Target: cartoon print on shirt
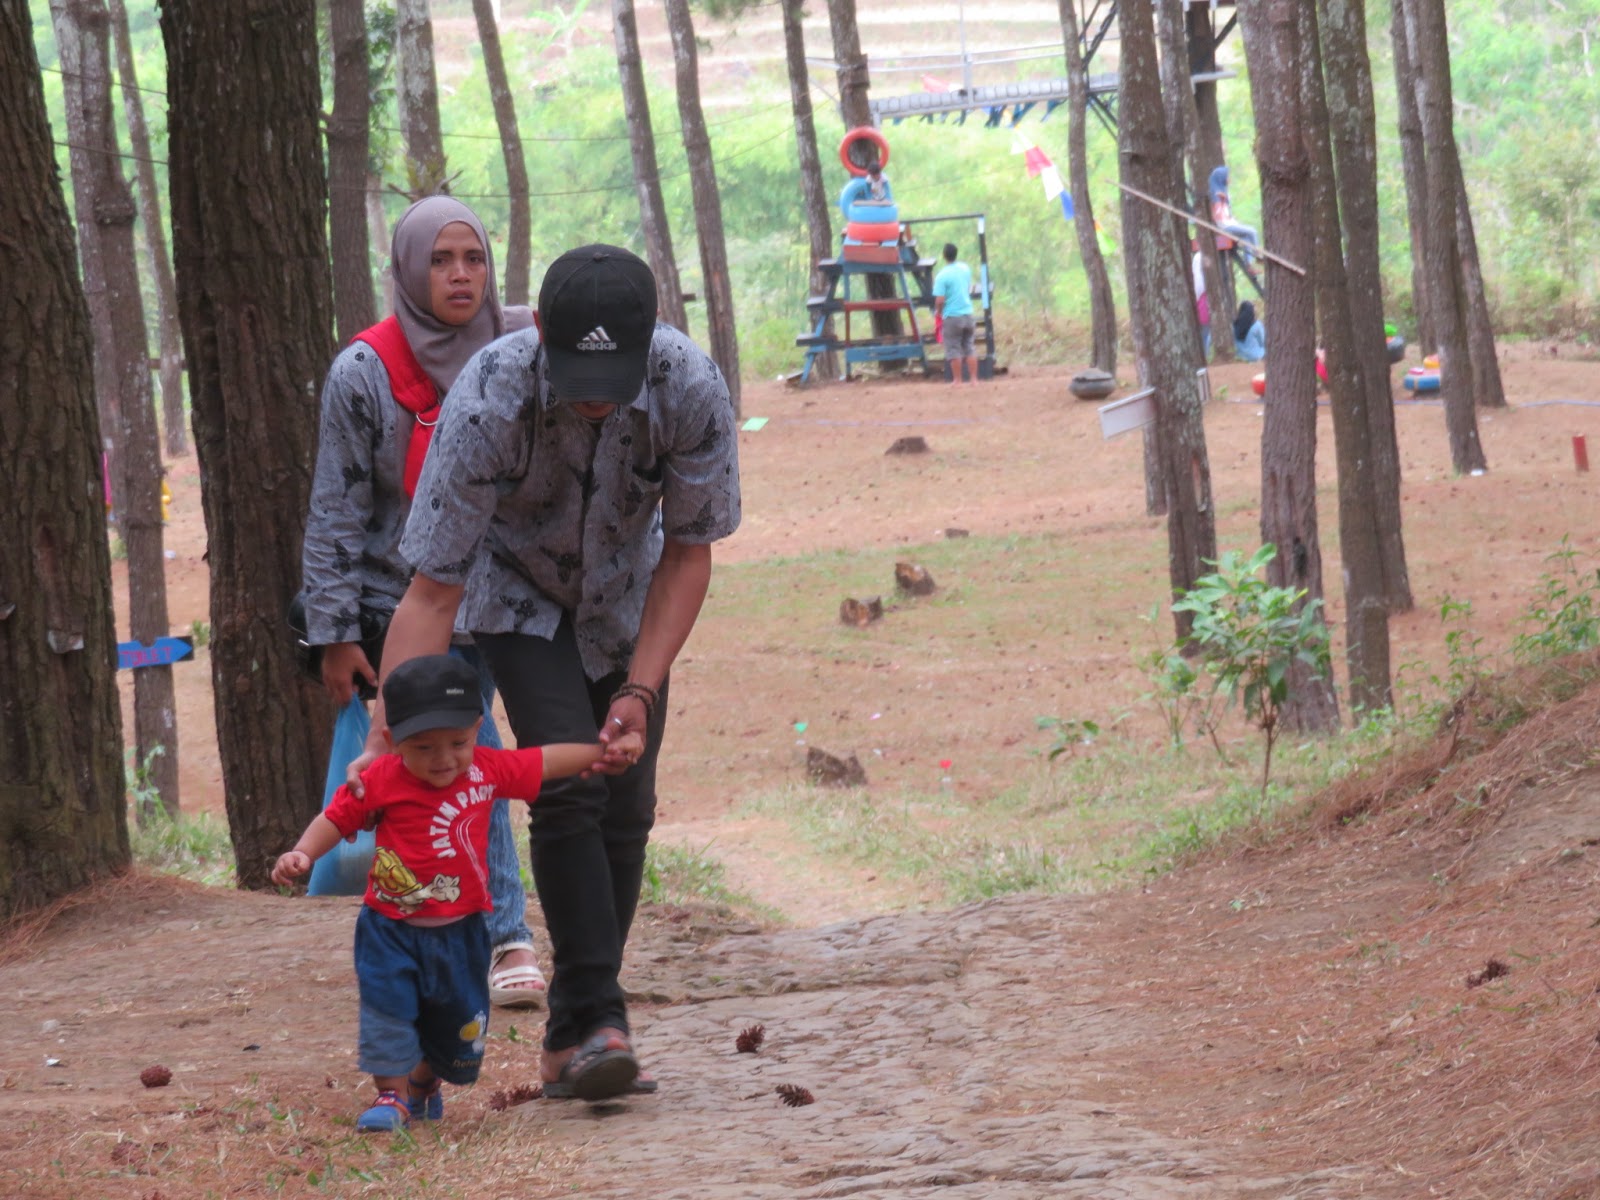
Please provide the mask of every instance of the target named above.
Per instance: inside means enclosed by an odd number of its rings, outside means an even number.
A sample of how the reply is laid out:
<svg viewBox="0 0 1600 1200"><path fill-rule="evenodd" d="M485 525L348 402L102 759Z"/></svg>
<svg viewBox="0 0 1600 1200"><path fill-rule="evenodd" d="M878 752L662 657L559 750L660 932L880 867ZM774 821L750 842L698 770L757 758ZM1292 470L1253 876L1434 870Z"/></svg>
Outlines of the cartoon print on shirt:
<svg viewBox="0 0 1600 1200"><path fill-rule="evenodd" d="M379 846L376 852L370 876L375 896L382 901L396 904L409 915L430 899L451 902L460 898L460 876L437 875L425 886L391 848Z"/></svg>

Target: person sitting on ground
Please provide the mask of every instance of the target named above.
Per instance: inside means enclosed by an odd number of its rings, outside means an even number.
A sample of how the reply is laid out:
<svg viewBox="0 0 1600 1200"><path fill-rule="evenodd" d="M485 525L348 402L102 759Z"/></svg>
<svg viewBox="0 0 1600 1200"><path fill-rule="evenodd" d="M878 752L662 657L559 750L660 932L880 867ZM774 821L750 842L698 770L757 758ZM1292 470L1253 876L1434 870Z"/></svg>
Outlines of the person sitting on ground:
<svg viewBox="0 0 1600 1200"><path fill-rule="evenodd" d="M1262 361L1265 355L1265 331L1263 323L1257 319L1253 302L1245 301L1239 305L1233 327L1236 355L1241 361L1252 362Z"/></svg>
<svg viewBox="0 0 1600 1200"><path fill-rule="evenodd" d="M945 243L942 254L946 265L936 275L933 282L933 308L936 324L942 325L942 337L952 385L961 384L964 366L968 384L975 385L978 378L978 363L975 352L975 319L971 296L972 274L970 267L957 259L958 249L954 243Z"/></svg>
<svg viewBox="0 0 1600 1200"><path fill-rule="evenodd" d="M643 751L642 736L631 732L602 744L558 744L508 751L474 745L482 712L477 670L463 659L445 654L412 658L390 672L382 688L392 753L379 757L362 773L363 796L344 786L275 865L271 880L285 886L310 872L314 861L376 817L376 853L353 947L359 992L359 1053L361 1069L372 1073L379 1096L356 1120L360 1131L399 1131L413 1119L438 1120L442 1115L441 1080L460 1086L477 1081L488 1030L490 941L485 915L491 908L486 868L489 810L497 796L510 795L533 803L544 780L630 767Z"/></svg>
<svg viewBox="0 0 1600 1200"><path fill-rule="evenodd" d="M1241 250L1242 260L1247 266L1254 261L1254 254L1259 248L1258 234L1255 228L1238 221L1233 215L1228 191L1229 169L1226 165L1215 167L1209 178L1210 199L1213 223L1226 231L1239 242L1245 244Z"/></svg>

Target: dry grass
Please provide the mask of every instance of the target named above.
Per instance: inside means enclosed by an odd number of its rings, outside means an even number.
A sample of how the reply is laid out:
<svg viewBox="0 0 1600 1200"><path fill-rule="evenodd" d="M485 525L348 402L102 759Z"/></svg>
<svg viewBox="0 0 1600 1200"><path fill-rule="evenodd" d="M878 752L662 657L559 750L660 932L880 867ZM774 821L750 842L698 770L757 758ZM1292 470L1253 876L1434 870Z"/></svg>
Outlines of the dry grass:
<svg viewBox="0 0 1600 1200"><path fill-rule="evenodd" d="M1592 1119L1600 1077L1597 916L1600 911L1600 824L1583 801L1600 788L1594 733L1600 722L1600 686L1570 693L1593 675L1600 659L1586 655L1486 681L1454 708L1437 737L1369 777L1332 788L1261 847L1226 850L1157 888L1152 902L1130 914L1139 943L1117 959L1167 966L1141 987L1141 1001L1168 1013L1175 1041L1145 1065L1179 1101L1174 1110L1186 1131L1224 1140L1264 1137L1286 1169L1343 1163L1382 1167L1395 1196L1544 1197L1600 1195L1600 1130ZM1501 975L1484 969L1492 959L1509 968ZM1510 713L1534 714L1508 729Z"/></svg>

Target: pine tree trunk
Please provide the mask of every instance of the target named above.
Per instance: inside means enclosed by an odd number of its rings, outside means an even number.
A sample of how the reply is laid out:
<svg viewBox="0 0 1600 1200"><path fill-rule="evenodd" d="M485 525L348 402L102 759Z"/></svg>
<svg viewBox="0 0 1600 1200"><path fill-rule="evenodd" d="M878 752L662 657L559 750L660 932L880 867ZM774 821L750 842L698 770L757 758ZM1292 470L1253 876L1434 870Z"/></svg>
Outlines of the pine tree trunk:
<svg viewBox="0 0 1600 1200"><path fill-rule="evenodd" d="M1414 83L1419 68L1408 31L1404 0L1391 0L1391 36L1397 97L1398 131L1402 154L1402 169L1406 192L1408 225L1412 263L1412 304L1416 318L1415 340L1424 355L1436 353L1439 348L1438 334L1434 323L1426 262L1428 231L1427 153Z"/></svg>
<svg viewBox="0 0 1600 1200"><path fill-rule="evenodd" d="M1217 98L1217 84L1211 80L1193 85L1196 117L1197 152L1206 177L1200 182L1208 182L1210 170L1226 163ZM1190 47L1208 47L1204 59L1191 59L1191 74L1216 70L1214 47L1215 35L1212 10L1205 5L1195 4L1187 8L1186 15Z"/></svg>
<svg viewBox="0 0 1600 1200"><path fill-rule="evenodd" d="M1359 0L1331 0L1321 8L1322 57L1345 248L1344 265L1350 289L1349 308L1365 394L1366 448L1374 478L1373 493L1382 552L1383 592L1390 612L1408 612L1414 607L1402 531L1401 470L1392 399L1391 367L1387 357L1380 270L1375 113L1364 6Z"/></svg>
<svg viewBox="0 0 1600 1200"><path fill-rule="evenodd" d="M329 219L334 303L338 344L344 346L377 321L368 244L365 188L370 154L369 54L363 0L330 0L330 38L333 61L333 110L327 122L327 154L329 177Z"/></svg>
<svg viewBox="0 0 1600 1200"><path fill-rule="evenodd" d="M168 612L161 494L164 471L149 366L149 350L133 228L137 209L115 153L94 156L93 204L111 312L116 374L121 400L123 456L121 530L127 550L130 636L145 645L171 633ZM138 761L169 815L179 812L179 763L173 666L161 665L138 669L134 675L135 744ZM85 97L96 109L88 123L92 144L117 151L109 69L109 16L101 0L74 0L72 8L85 35L84 48L95 61L83 85L93 84L97 94Z"/></svg>
<svg viewBox="0 0 1600 1200"><path fill-rule="evenodd" d="M442 141L429 0L395 0L397 56L397 98L409 174L409 194L415 199L449 190L446 161Z"/></svg>
<svg viewBox="0 0 1600 1200"><path fill-rule="evenodd" d="M0 918L32 909L126 867L129 861L109 556L102 490L98 422L89 366L92 348L86 305L73 270L73 231L60 187L27 0L0 0L0 160L6 164L7 186L0 188L0 276L0 473L8 482L8 508L15 535L0 540L0 709L0 863Z"/></svg>
<svg viewBox="0 0 1600 1200"><path fill-rule="evenodd" d="M1309 272L1314 266L1310 161L1304 137L1309 123L1302 99L1304 48L1301 43L1298 0L1261 0L1240 9L1253 105L1257 112L1271 112L1275 119L1258 123L1256 149L1262 187L1263 239L1278 255L1308 270L1305 275L1268 261L1267 291L1271 298L1271 328L1265 366L1270 388L1262 439L1261 537L1278 548L1267 574L1272 585L1303 590L1307 602L1324 598L1316 496L1316 317L1314 287ZM1290 671L1289 695L1280 717L1288 730L1315 731L1337 727L1339 715L1332 679L1315 679L1299 664Z"/></svg>
<svg viewBox="0 0 1600 1200"><path fill-rule="evenodd" d="M689 331L681 284L659 180L659 172L641 56L633 0L612 0L614 34L620 79L647 256L657 282L659 319L685 332Z"/></svg>
<svg viewBox="0 0 1600 1200"><path fill-rule="evenodd" d="M1173 27L1169 36L1174 59L1180 64L1173 69L1177 94L1194 98L1184 117L1185 151L1189 167L1191 203L1203 219L1210 221L1209 174L1214 167L1222 164L1220 121L1216 108L1215 83L1194 84L1192 73L1215 70L1214 35L1210 10L1204 7L1184 8L1173 0L1167 0L1169 7L1161 10ZM1210 322L1212 360L1218 363L1233 362L1236 357L1231 328L1238 304L1231 267L1218 248L1215 233L1197 227L1197 240L1201 254Z"/></svg>
<svg viewBox="0 0 1600 1200"><path fill-rule="evenodd" d="M513 97L506 69L492 0L472 0L505 166L509 198L508 246L502 296L506 304L523 305L529 303L530 285L531 226L528 175Z"/></svg>
<svg viewBox="0 0 1600 1200"><path fill-rule="evenodd" d="M1413 54L1415 88L1427 149L1428 229L1426 263L1433 320L1439 338L1440 376L1453 466L1460 475L1488 469L1478 434L1475 409L1477 388L1470 351L1457 219L1460 166L1454 137L1449 55L1441 0L1405 0L1406 32Z"/></svg>
<svg viewBox="0 0 1600 1200"><path fill-rule="evenodd" d="M314 0L262 0L248 10L207 0L164 0L160 15L168 62L171 186L175 253L209 553L212 681L227 812L241 887L267 888L271 864L320 809L332 716L323 688L300 672L283 616L300 583L302 529L308 504L318 422L318 386L332 352ZM268 207L244 199L272 196Z"/></svg>
<svg viewBox="0 0 1600 1200"><path fill-rule="evenodd" d="M1371 396L1365 377L1374 368L1389 373L1385 355L1374 358L1358 340L1353 314L1354 301L1343 255L1339 198L1316 14L1309 7L1302 10L1304 99L1310 151L1316 305L1325 351L1337 460L1340 544L1346 606L1346 653L1349 703L1355 711L1374 712L1392 707L1390 649L1378 486L1367 409ZM1326 19L1331 8L1348 0L1332 0L1322 8Z"/></svg>
<svg viewBox="0 0 1600 1200"><path fill-rule="evenodd" d="M379 288L382 310L385 314L394 312L394 278L390 267L391 237L388 229L383 201L383 181L379 175L370 171L365 176L364 196L367 234L370 244L372 258L380 265Z"/></svg>
<svg viewBox="0 0 1600 1200"><path fill-rule="evenodd" d="M1199 386L1192 364L1196 330L1187 259L1181 244L1180 219L1125 192L1122 207L1129 304L1141 384L1156 389L1157 415L1154 437L1146 439L1147 457L1153 445L1158 460L1168 525L1169 578L1174 594L1192 586L1216 555L1216 537ZM1122 36L1119 103L1119 155L1122 183L1173 205L1182 201L1174 192L1173 160L1177 152L1167 136L1151 6L1131 5L1121 10ZM1179 636L1188 632L1188 614L1174 614Z"/></svg>
<svg viewBox="0 0 1600 1200"><path fill-rule="evenodd" d="M809 70L806 63L803 24L803 0L781 0L787 69L790 86L799 171L810 242L810 266L809 295L825 294L828 284L818 264L833 255L830 206L823 180L810 92ZM838 355L830 349L820 359L820 377L828 381L839 377ZM832 338L832 320L829 316L823 326L823 335Z"/></svg>
<svg viewBox="0 0 1600 1200"><path fill-rule="evenodd" d="M1467 310L1468 339L1478 406L1485 408L1507 408L1507 401L1498 361L1494 334L1480 262L1470 204L1463 175L1458 172L1456 180L1457 206L1457 227Z"/></svg>
<svg viewBox="0 0 1600 1200"><path fill-rule="evenodd" d="M1206 180L1202 177L1192 193L1185 179L1185 165L1189 150L1195 145L1196 137L1183 0L1160 0L1157 19L1158 39L1161 45L1161 75L1169 138L1173 151L1174 188L1180 199L1180 207L1192 212L1209 210L1209 205L1204 202ZM1204 328L1200 325L1197 305L1191 304L1196 331L1191 368L1197 370L1205 366ZM1180 251L1186 262L1192 262L1192 256L1208 239L1190 238L1188 222L1179 222ZM1212 280L1207 279L1207 294L1209 307ZM1211 252L1215 255L1214 238ZM1202 265L1206 257L1202 250Z"/></svg>
<svg viewBox="0 0 1600 1200"><path fill-rule="evenodd" d="M87 115L82 99L82 64L77 31L68 17L68 0L51 0L50 11L62 66L70 170L74 185L74 214L77 226L78 259L84 297L88 305L94 346L93 361L94 390L99 408L100 444L113 519L119 519L124 502L123 487L121 393L115 374L115 340L110 321L110 309L100 240L95 234L92 205L78 199L94 169L91 133L86 127Z"/></svg>
<svg viewBox="0 0 1600 1200"><path fill-rule="evenodd" d="M739 351L721 207L712 150L700 102L697 49L688 0L665 0L667 20L674 52L680 121L691 180L707 314L709 352L726 379L736 418L740 413Z"/></svg>
<svg viewBox="0 0 1600 1200"><path fill-rule="evenodd" d="M845 130L872 125L869 104L869 76L867 59L861 49L855 0L827 0L839 88L841 114ZM875 311L870 314L873 335L880 338L897 338L904 335L899 311ZM894 276L873 272L865 278L868 299L887 300L897 298L899 291ZM899 359L879 363L879 369L887 373L903 371L907 364Z"/></svg>
<svg viewBox="0 0 1600 1200"><path fill-rule="evenodd" d="M153 404L147 337L133 231L136 212L133 196L122 173L113 117L109 63L110 18L102 0L55 0L51 7L61 53L65 99L87 152L73 158L74 195L81 213L80 236L96 245L89 253L98 261L104 284L97 320L110 341L96 346L98 376L107 379L117 399L113 407L120 425L113 437L121 450L113 478L120 532L127 552L130 636L144 645L169 634L162 531L160 437ZM134 675L135 757L169 813L178 812L178 751L172 666L160 665L138 669Z"/></svg>
<svg viewBox="0 0 1600 1200"><path fill-rule="evenodd" d="M173 272L162 213L149 134L133 59L124 0L110 0L115 48L136 175L136 193L150 271L156 294L162 424L166 454L171 458L188 454L188 425L185 407L182 350Z"/></svg>
<svg viewBox="0 0 1600 1200"><path fill-rule="evenodd" d="M827 0L837 76L842 120L846 130L872 125L868 104L869 78L867 59L861 50L855 0Z"/></svg>
<svg viewBox="0 0 1600 1200"><path fill-rule="evenodd" d="M1114 375L1117 359L1117 332L1114 294L1097 235L1093 208L1089 191L1086 142L1088 84L1074 0L1059 0L1059 11L1065 45L1069 98L1068 159L1070 192L1073 204L1075 232L1089 291L1093 349L1091 365Z"/></svg>

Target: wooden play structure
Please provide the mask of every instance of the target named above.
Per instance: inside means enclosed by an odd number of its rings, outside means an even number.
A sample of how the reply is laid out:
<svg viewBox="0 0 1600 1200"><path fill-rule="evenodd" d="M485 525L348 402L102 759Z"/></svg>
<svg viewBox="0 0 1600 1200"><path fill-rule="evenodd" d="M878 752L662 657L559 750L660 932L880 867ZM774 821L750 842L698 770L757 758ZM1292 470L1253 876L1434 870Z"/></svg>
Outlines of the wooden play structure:
<svg viewBox="0 0 1600 1200"><path fill-rule="evenodd" d="M993 377L995 367L993 314L984 213L973 213L902 220L885 181L875 190L866 177L868 164L874 161L887 168L890 155L888 143L875 128L851 129L840 144L840 158L851 177L840 196L840 207L847 221L838 255L819 264L827 290L807 299L808 329L795 343L807 351L797 382L807 383L817 359L831 352L840 356L848 379L856 364L893 361L918 363L925 374L944 369L943 363L930 360L926 348L935 341L933 330L933 282L941 261L920 254L913 228L941 223L975 221L978 253L973 282L974 314L983 349L978 364L980 379ZM874 328L863 331L851 320L889 312L901 318L897 332Z"/></svg>

